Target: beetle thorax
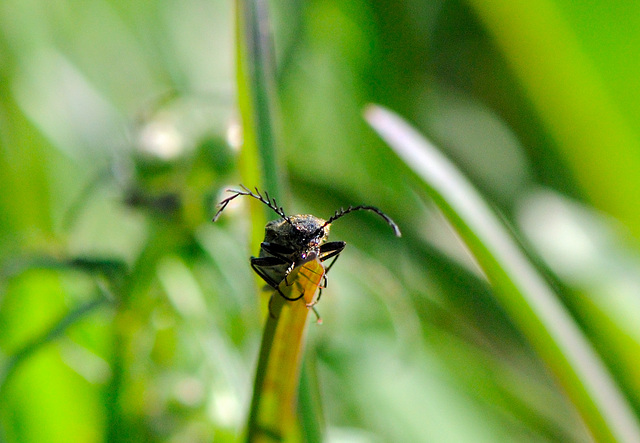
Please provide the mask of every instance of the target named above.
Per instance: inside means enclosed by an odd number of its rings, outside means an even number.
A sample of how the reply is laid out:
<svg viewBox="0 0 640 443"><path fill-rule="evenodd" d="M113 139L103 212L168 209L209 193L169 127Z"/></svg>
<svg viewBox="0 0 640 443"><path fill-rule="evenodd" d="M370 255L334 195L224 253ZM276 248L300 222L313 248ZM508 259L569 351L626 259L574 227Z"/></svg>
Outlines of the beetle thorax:
<svg viewBox="0 0 640 443"><path fill-rule="evenodd" d="M289 217L289 221L282 219L272 221L267 224L265 228L265 242L274 243L291 249L299 253L317 248L327 240L329 233L330 226L325 224L325 220L311 215L294 215Z"/></svg>

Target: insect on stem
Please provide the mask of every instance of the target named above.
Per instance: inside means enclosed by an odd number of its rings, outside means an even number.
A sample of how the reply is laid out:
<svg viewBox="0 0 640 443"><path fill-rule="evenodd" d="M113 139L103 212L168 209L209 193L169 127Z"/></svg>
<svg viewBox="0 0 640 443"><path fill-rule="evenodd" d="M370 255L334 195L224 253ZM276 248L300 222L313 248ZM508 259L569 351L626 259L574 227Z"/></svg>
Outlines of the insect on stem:
<svg viewBox="0 0 640 443"><path fill-rule="evenodd" d="M242 190L226 189L233 194L221 201L213 219L214 223L230 202L239 196L248 196L258 200L274 211L281 219L268 222L265 228L265 236L261 246L259 256L250 258L251 267L261 278L281 296L289 301L304 299L308 308L313 309L320 323L320 317L314 306L320 298L321 292L326 285L326 274L347 244L342 241L327 241L331 224L347 214L362 210L370 211L380 216L393 230L396 236L401 237L400 229L392 219L378 208L366 205L350 206L346 209L340 208L326 221L312 215L286 215L283 208L278 206L276 200L265 191L263 196L256 187L254 192L240 184ZM323 263L333 257L332 263L325 267ZM284 294L283 289L293 293L293 297ZM301 291L295 293L293 287ZM319 296L313 300L317 291Z"/></svg>

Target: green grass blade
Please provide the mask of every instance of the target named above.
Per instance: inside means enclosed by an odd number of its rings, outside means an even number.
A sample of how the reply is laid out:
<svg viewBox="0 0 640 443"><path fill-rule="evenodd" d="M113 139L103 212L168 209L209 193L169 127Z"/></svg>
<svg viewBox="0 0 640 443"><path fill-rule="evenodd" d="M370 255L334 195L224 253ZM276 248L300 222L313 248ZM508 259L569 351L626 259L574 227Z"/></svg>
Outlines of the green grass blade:
<svg viewBox="0 0 640 443"><path fill-rule="evenodd" d="M420 186L436 203L467 245L495 289L496 296L519 328L553 372L597 441L640 441L640 429L637 418L604 365L577 325L545 281L531 264L502 224L479 194L460 172L443 155L415 130L393 113L378 106L370 106L366 112L366 118L369 123L409 167Z"/></svg>
<svg viewBox="0 0 640 443"><path fill-rule="evenodd" d="M275 84L275 68L273 60L269 21L266 2L259 0L237 0L236 5L236 32L237 40L236 51L238 98L243 130L243 138L241 171L244 179L253 179L255 185L260 185L278 200L282 200L282 169L279 165L277 151L279 146L278 135L278 125Z"/></svg>
<svg viewBox="0 0 640 443"><path fill-rule="evenodd" d="M307 353L303 359L300 381L298 404L298 411L300 419L300 430L303 437L303 441L312 442L319 442L324 440L323 436L324 422L323 410L318 381L318 376L315 361L315 355L312 353Z"/></svg>

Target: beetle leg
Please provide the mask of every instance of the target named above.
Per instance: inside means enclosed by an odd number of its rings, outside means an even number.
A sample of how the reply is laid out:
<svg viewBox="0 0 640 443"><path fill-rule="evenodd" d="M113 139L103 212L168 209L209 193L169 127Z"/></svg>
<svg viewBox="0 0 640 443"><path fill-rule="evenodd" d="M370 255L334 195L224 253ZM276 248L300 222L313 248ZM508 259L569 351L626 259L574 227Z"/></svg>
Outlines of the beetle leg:
<svg viewBox="0 0 640 443"><path fill-rule="evenodd" d="M295 266L295 262L287 256L293 254L294 251L291 249L276 243L262 242L261 245L261 249L274 257L262 257L268 259L272 259L276 258L280 260L278 262L271 260L263 265L268 266L272 266L284 264L289 262L289 266L285 272L284 277L285 283L288 287L290 284L287 278Z"/></svg>
<svg viewBox="0 0 640 443"><path fill-rule="evenodd" d="M322 286L318 286L319 289L317 298L311 303L306 304L307 308L312 308L318 303L320 299L322 294L322 290L327 287L327 282L326 271L324 277L323 275L324 282ZM317 313L314 308L314 311L316 314L318 317ZM322 320L319 317L318 318L318 320Z"/></svg>
<svg viewBox="0 0 640 443"><path fill-rule="evenodd" d="M320 255L327 254L326 256L322 256L321 259L323 261L334 256L342 251L346 246L346 242L342 241L334 241L325 243L320 246Z"/></svg>
<svg viewBox="0 0 640 443"><path fill-rule="evenodd" d="M250 262L252 268L267 284L273 288L277 288L280 282L275 282L272 278L263 271L262 267L268 267L281 265L287 262L278 257L251 257Z"/></svg>
<svg viewBox="0 0 640 443"><path fill-rule="evenodd" d="M331 258L335 257L333 261L325 268L325 273L327 273L333 265L337 259L339 255L344 249L346 246L346 242L340 241L336 241L334 242L330 242L323 244L320 248L321 261L323 262Z"/></svg>
<svg viewBox="0 0 640 443"><path fill-rule="evenodd" d="M304 296L304 292L303 292L297 297L289 297L284 294L280 289L279 287L275 287L274 289L285 299L289 301L296 301L300 299Z"/></svg>
<svg viewBox="0 0 640 443"><path fill-rule="evenodd" d="M281 292L278 287L278 289L277 290L282 297L289 301L296 301L300 299L304 296L304 292L303 292L297 297L292 298L288 297Z"/></svg>
<svg viewBox="0 0 640 443"><path fill-rule="evenodd" d="M279 289L279 283L277 283L261 269L262 267L275 266L287 263L278 257L252 257L250 261L252 269L270 286L276 290L281 296L287 300L292 301L298 300L304 296L304 291L299 297L288 297ZM293 263L287 271L287 275L291 271ZM285 275L285 281L288 287L288 283Z"/></svg>
<svg viewBox="0 0 640 443"><path fill-rule="evenodd" d="M323 262L329 259L333 258L330 264L325 268L325 275L323 276L324 282L323 286L319 287L318 297L312 303L308 303L306 306L313 309L320 323L321 319L313 306L318 303L322 294L322 289L327 287L327 279L326 275L346 246L346 242L340 241L336 241L334 242L330 242L323 244L320 248L320 261Z"/></svg>
<svg viewBox="0 0 640 443"><path fill-rule="evenodd" d="M313 311L316 317L316 323L318 324L322 324L322 319L319 314L315 307L311 306L311 308Z"/></svg>
<svg viewBox="0 0 640 443"><path fill-rule="evenodd" d="M274 243L266 242L262 242L260 246L266 252L276 257L281 258L285 261L289 261L286 256L294 253L295 251L287 247Z"/></svg>
<svg viewBox="0 0 640 443"><path fill-rule="evenodd" d="M271 295L271 297L269 299L268 306L269 316L274 319L276 319L276 318L272 311L271 306L273 299L273 295Z"/></svg>
<svg viewBox="0 0 640 443"><path fill-rule="evenodd" d="M286 286L290 286L288 279L289 274L292 272L295 266L295 262L292 262L285 272L284 279Z"/></svg>

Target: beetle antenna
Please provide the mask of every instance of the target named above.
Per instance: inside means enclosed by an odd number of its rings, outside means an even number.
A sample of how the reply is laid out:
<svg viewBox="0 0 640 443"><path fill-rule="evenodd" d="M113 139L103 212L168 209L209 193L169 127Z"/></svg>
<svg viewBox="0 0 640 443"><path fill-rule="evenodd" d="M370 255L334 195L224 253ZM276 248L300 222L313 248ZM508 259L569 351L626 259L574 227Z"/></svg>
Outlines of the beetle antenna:
<svg viewBox="0 0 640 443"><path fill-rule="evenodd" d="M218 210L212 221L215 222L219 217L222 212L230 202L239 196L250 196L260 201L266 205L282 218L291 224L290 219L286 216L282 207L278 207L275 199L271 199L266 191L264 197L256 187L255 189L255 193L240 183L241 190L227 189L226 192L231 192L234 194L220 202L218 206Z"/></svg>
<svg viewBox="0 0 640 443"><path fill-rule="evenodd" d="M347 214L355 211L364 210L372 211L382 217L393 230L397 237L401 237L401 232L399 228L395 222L387 215L379 209L372 206L361 205L359 206L350 206L346 209L342 208L334 213L335 214L324 223L323 228L329 225L336 220Z"/></svg>
<svg viewBox="0 0 640 443"><path fill-rule="evenodd" d="M289 218L284 215L284 211L282 207L278 207L277 203L275 198L270 198L270 197L267 191L264 192L267 201L271 201L272 203L273 204L269 206L273 209L283 218L289 220L287 219ZM257 189L256 187L256 192L260 195Z"/></svg>

